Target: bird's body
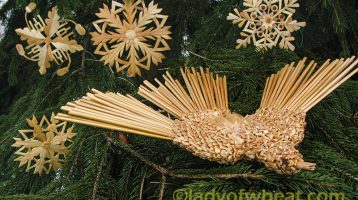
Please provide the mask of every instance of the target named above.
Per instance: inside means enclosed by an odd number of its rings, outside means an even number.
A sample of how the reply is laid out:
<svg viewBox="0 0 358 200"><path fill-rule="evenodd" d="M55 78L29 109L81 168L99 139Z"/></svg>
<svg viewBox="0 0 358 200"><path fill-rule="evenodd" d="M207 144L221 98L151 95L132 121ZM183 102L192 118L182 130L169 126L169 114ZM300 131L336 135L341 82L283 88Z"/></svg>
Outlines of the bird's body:
<svg viewBox="0 0 358 200"><path fill-rule="evenodd" d="M260 109L254 114L243 117L235 113L225 112L218 110L209 110L205 112L195 113L189 114L181 119L174 122L173 128L174 136L173 142L192 153L196 156L213 161L225 164L230 164L235 163L242 159L259 160L263 162L268 168L275 170L281 173L292 173L302 169L295 167L299 164L306 164L310 167L313 167L308 163L304 163L302 156L295 147L304 138L305 117L305 113L282 112L269 109Z"/></svg>
<svg viewBox="0 0 358 200"><path fill-rule="evenodd" d="M235 163L242 159L259 160L267 167L279 173L288 174L296 173L302 169L311 170L315 169L315 164L304 161L302 156L296 147L304 138L305 121L306 113L331 92L358 71L355 67L358 63L358 59L353 58L331 61L327 60L320 68L316 69L316 65L313 61L305 66L305 59L301 60L295 68L293 63L286 66L276 74L267 79L260 107L254 114L245 116L230 111L228 101L228 95L225 77L214 76L209 70L204 71L201 67L198 73L194 68L181 70L186 89L181 85L179 81L172 78L168 72L164 77L164 84L155 79L159 86L156 87L147 81L139 88L139 94L172 116L168 117L142 103L131 96L126 96L109 92L105 93L96 90L74 103L70 103L61 108L69 114L57 114L57 119L135 134L170 140L198 157L225 164Z"/></svg>

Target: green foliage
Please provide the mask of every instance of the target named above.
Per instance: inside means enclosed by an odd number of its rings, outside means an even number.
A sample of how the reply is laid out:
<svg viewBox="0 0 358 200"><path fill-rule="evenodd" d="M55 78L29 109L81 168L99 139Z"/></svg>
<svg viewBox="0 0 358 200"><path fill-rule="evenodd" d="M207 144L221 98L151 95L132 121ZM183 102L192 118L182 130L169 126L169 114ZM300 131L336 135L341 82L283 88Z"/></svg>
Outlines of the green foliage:
<svg viewBox="0 0 358 200"><path fill-rule="evenodd" d="M308 113L305 139L299 148L307 161L317 163L317 170L313 172L302 172L292 176L279 175L266 169L263 165L256 162L242 161L235 165L227 166L199 159L170 142L136 136L128 136L129 146L109 143L106 138L107 134L116 138L117 133L99 129L76 125L75 131L77 135L67 162L59 172L39 176L25 171L24 167L18 169L18 163L13 161L15 149L10 146L18 135L17 130L26 128L25 119L34 115L38 116L56 111L67 102L77 99L93 88L131 94L135 95L138 86L145 79L151 80L161 75L167 69L179 78L179 68L185 64L196 67L201 66L207 67L220 74L227 75L230 101L230 108L244 115L255 111L261 99L265 78L278 70L287 63L298 61L303 55L320 62L328 57L333 58L358 54L358 45L357 2L353 0L300 0L301 6L294 15L297 20L307 22L307 26L300 32L295 33L297 50L293 52L275 48L266 52L256 52L252 46L245 49L235 50L235 42L239 35L239 28L226 20L226 16L234 7L242 6L242 0L159 0L158 2L164 13L170 15L168 22L172 27L173 39L170 43L172 50L166 53L167 58L159 67L143 73L143 77L131 79L122 74L114 74L91 53L95 49L90 44L90 37L88 33L81 42L85 47L85 51L75 55L74 62L68 74L62 77L57 77L53 68L44 76L39 76L37 64L18 57L15 46L20 40L13 30L24 26L23 11L29 0L8 0L0 10L0 20L6 27L4 38L0 43L0 199L140 199L158 199L160 191L161 174L125 150L130 147L149 160L168 169L172 172L189 175L203 174L246 173L250 172L264 175L264 179L221 179L215 178L203 180L185 179L167 177L164 193L164 199L170 199L176 189L191 189L195 191L238 191L243 188L249 191L259 191L263 189L270 191L337 192L344 192L346 199L357 199L358 159L358 134L357 121L353 117L358 109L358 83L356 79L350 80ZM93 29L91 22L96 19L94 14L102 4L111 1L77 0L37 0L39 14L45 15L51 6L57 5L61 14L84 25L89 33Z"/></svg>

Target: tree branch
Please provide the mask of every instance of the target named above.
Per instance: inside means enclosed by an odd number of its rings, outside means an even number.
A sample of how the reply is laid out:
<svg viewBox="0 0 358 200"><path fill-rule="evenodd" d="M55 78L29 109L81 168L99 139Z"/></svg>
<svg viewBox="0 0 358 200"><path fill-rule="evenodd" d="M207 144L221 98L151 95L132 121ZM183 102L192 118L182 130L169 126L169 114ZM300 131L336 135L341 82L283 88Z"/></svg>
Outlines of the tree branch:
<svg viewBox="0 0 358 200"><path fill-rule="evenodd" d="M358 177L356 177L353 175L347 172L345 172L345 171L334 166L331 166L333 170L334 170L353 180L357 182L358 182Z"/></svg>
<svg viewBox="0 0 358 200"><path fill-rule="evenodd" d="M108 135L104 134L106 138L110 143L120 147L122 149L154 169L163 175L164 175L176 178L189 179L209 179L213 178L228 179L238 178L255 179L260 179L264 178L264 175L260 174L247 173L235 174L184 174L172 172L165 168L159 165L158 165L147 159L136 151L129 147L129 145L123 144L114 140L114 139L109 137Z"/></svg>
<svg viewBox="0 0 358 200"><path fill-rule="evenodd" d="M164 174L162 174L162 178L160 184L160 193L159 200L163 200L164 196L164 192L166 181L166 175Z"/></svg>
<svg viewBox="0 0 358 200"><path fill-rule="evenodd" d="M202 59L213 62L218 62L227 61L225 60L218 60L210 59L208 58L193 52L185 48L183 49L188 52L190 54Z"/></svg>
<svg viewBox="0 0 358 200"><path fill-rule="evenodd" d="M140 195L139 200L143 200L143 193L145 180L145 176L144 175L141 182Z"/></svg>
<svg viewBox="0 0 358 200"><path fill-rule="evenodd" d="M98 171L96 175L96 177L93 187L92 195L90 199L92 200L96 200L96 195L98 188L98 183L100 180L103 168L103 166L104 158L102 158Z"/></svg>

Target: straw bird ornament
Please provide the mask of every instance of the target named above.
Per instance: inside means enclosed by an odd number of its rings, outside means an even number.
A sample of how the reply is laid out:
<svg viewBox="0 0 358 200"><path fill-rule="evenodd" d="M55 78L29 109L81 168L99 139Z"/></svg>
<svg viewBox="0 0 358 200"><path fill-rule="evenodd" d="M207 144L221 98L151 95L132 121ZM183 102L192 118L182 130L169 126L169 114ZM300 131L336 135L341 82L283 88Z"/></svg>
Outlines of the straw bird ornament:
<svg viewBox="0 0 358 200"><path fill-rule="evenodd" d="M304 161L302 156L296 147L304 138L305 121L306 113L324 98L358 71L356 67L358 60L354 57L346 59L328 60L319 67L314 61L307 64L305 58L296 64L288 64L278 72L267 79L260 107L254 114L245 116L230 111L228 101L227 81L225 76L221 77L201 68L198 72L194 69L180 69L186 87L172 77L168 72L163 76L164 84L155 78L158 88L147 81L139 87L138 94L170 114L171 118L166 116L142 103L132 96L109 92L103 93L94 89L84 97L74 102L69 103L61 108L68 114L58 113L56 119L97 127L121 131L129 133L169 140L201 158L225 164L235 163L242 159L257 160L261 162L268 168L282 174L294 174L303 169L308 170L315 170L315 164Z"/></svg>
<svg viewBox="0 0 358 200"><path fill-rule="evenodd" d="M23 130L18 130L22 138L15 138L15 143L11 146L19 148L15 153L18 157L14 160L20 162L19 168L20 166L27 165L26 171L34 169L34 173L42 174L44 171L47 175L52 170L57 171L63 164L69 151L73 138L77 135L73 131L73 127L67 129L67 122L60 122L54 118L55 116L53 113L49 121L45 115L39 122L34 115L31 120L27 118L27 122L31 129Z"/></svg>
<svg viewBox="0 0 358 200"><path fill-rule="evenodd" d="M21 40L26 41L27 45L24 49L23 44L17 44L16 47L19 54L29 60L38 62L40 75L44 75L51 66L51 62L54 62L60 67L56 72L58 76L63 76L68 72L72 61L70 54L83 50L83 47L75 40L71 39L74 33L72 30L73 26L79 35L84 35L86 32L82 25L70 20L61 19L57 12L57 8L53 7L51 11L48 12L48 17L44 20L39 15L28 21L28 14L32 12L36 7L36 3L30 3L26 8L25 19L27 27L23 28L19 28L14 31L20 36Z"/></svg>
<svg viewBox="0 0 358 200"><path fill-rule="evenodd" d="M95 53L102 56L101 60L111 68L114 66L117 72L127 69L128 76L132 76L141 75L140 67L149 71L152 64L157 65L165 58L163 52L171 49L166 41L170 39L170 26L165 26L168 16L161 14L162 9L157 7L159 6L152 1L147 6L143 0L124 0L122 4L113 0L110 9L105 3L97 15L99 19L92 23L97 31L90 33L95 46L97 46Z"/></svg>

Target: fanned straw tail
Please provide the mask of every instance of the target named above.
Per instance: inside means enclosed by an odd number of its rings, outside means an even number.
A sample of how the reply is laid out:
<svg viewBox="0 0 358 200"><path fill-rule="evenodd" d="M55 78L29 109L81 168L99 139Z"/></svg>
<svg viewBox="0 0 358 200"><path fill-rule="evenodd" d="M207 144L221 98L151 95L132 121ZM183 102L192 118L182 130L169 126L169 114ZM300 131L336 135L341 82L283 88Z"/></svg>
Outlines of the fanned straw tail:
<svg viewBox="0 0 358 200"><path fill-rule="evenodd" d="M91 93L77 101L73 103L69 103L61 108L68 114L59 113L56 117L56 119L102 128L121 131L129 133L169 140L174 139L174 134L172 129L173 121L169 118L156 111L129 95L125 96L118 93L117 94L110 92L105 93L92 89ZM189 92L189 95L178 80L174 80L168 72L163 76L165 83L163 84L156 79L155 80L160 86L157 88L147 81L144 82L145 86L140 86L138 93L145 98L175 117L180 118L185 114L215 109L228 110L228 105L226 81L226 77L214 77L213 73L210 73L208 69L204 72L203 68L200 68L200 73L195 71L193 67L191 72L187 69L181 71L185 82Z"/></svg>
<svg viewBox="0 0 358 200"><path fill-rule="evenodd" d="M208 68L204 73L204 69L200 67L200 72L197 72L193 67L190 72L189 68L181 69L181 73L187 88L189 95L185 90L178 80L174 80L171 75L167 72L163 77L165 81L164 84L155 79L155 80L160 86L157 88L146 80L144 85L140 86L138 94L142 96L175 117L181 119L185 114L216 109L219 109L225 111L229 110L228 105L226 76L220 78L217 74L215 79L213 73L210 73Z"/></svg>
<svg viewBox="0 0 358 200"><path fill-rule="evenodd" d="M73 103L67 103L67 105L62 107L61 109L68 112L68 114L59 113L55 118L59 120L82 124L102 128L121 131L134 134L169 140L173 139L172 125L173 121L147 106L129 95L125 96L117 93L117 94L111 92L103 93L92 88L92 93L87 93L87 96Z"/></svg>
<svg viewBox="0 0 358 200"><path fill-rule="evenodd" d="M265 108L270 107L276 109L285 109L297 111L307 112L314 106L327 96L334 90L355 74L358 72L358 68L355 67L358 63L358 59L354 56L347 59L338 59L333 61L327 60L320 68L316 69L317 64L312 60L306 67L305 64L306 58L302 59L294 68L294 63L287 65L277 73L272 75L267 79L260 108Z"/></svg>

